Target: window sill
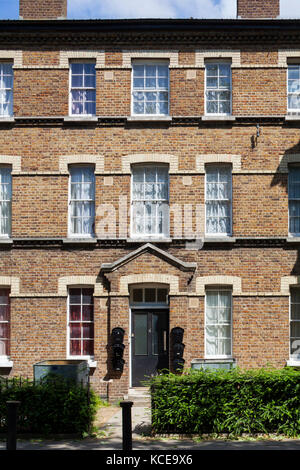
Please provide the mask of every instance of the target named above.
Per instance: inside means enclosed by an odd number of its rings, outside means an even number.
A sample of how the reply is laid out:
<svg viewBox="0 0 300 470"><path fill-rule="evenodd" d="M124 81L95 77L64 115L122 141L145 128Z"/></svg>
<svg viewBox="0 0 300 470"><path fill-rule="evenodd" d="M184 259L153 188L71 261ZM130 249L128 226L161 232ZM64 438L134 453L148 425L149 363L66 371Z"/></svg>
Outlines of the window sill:
<svg viewBox="0 0 300 470"><path fill-rule="evenodd" d="M127 121L130 122L137 122L141 121L144 122L146 121L153 122L157 121L162 122L170 122L172 121L172 117L170 116L159 116L161 115L153 116L142 115L140 116L133 116L127 117Z"/></svg>
<svg viewBox="0 0 300 470"><path fill-rule="evenodd" d="M289 236L286 238L286 242L289 243L300 243L300 236Z"/></svg>
<svg viewBox="0 0 300 470"><path fill-rule="evenodd" d="M192 369L196 370L203 369L227 369L229 370L235 367L236 367L236 361L234 358L230 357L226 358L222 357L222 358L197 359L192 359L191 363Z"/></svg>
<svg viewBox="0 0 300 470"><path fill-rule="evenodd" d="M300 119L300 113L297 113L293 114L288 114L285 116L285 120L288 121L299 121Z"/></svg>
<svg viewBox="0 0 300 470"><path fill-rule="evenodd" d="M0 357L0 368L12 368L13 366L13 361L11 361L6 357Z"/></svg>
<svg viewBox="0 0 300 470"><path fill-rule="evenodd" d="M300 358L299 360L295 359L291 359L287 361L286 362L286 366L291 367L299 367L300 369Z"/></svg>
<svg viewBox="0 0 300 470"><path fill-rule="evenodd" d="M0 116L0 124L2 123L6 124L4 123L13 123L15 122L15 118L12 116Z"/></svg>
<svg viewBox="0 0 300 470"><path fill-rule="evenodd" d="M234 243L236 242L236 238L227 236L217 236L215 237L204 237L204 243Z"/></svg>
<svg viewBox="0 0 300 470"><path fill-rule="evenodd" d="M6 237L0 237L0 244L12 244L13 242L12 238Z"/></svg>
<svg viewBox="0 0 300 470"><path fill-rule="evenodd" d="M75 238L69 237L63 239L63 244L95 244L97 243L97 239L92 237L83 238L79 238L73 237Z"/></svg>
<svg viewBox="0 0 300 470"><path fill-rule="evenodd" d="M205 121L235 121L236 119L234 116L230 115L204 115L206 116L202 116L202 120Z"/></svg>
<svg viewBox="0 0 300 470"><path fill-rule="evenodd" d="M129 243L167 243L171 243L173 239L169 238L152 238L148 237L150 238L130 238L126 239L126 242Z"/></svg>
<svg viewBox="0 0 300 470"><path fill-rule="evenodd" d="M89 123L93 124L98 122L98 117L96 116L87 116L81 115L77 116L65 116L64 118L64 122L67 123L85 124Z"/></svg>

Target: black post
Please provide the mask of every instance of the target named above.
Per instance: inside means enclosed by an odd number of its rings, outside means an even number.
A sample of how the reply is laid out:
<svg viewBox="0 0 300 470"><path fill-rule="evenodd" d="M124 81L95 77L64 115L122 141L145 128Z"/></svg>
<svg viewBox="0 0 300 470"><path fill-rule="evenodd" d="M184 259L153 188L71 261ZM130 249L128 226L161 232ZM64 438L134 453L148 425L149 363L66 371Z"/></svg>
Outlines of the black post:
<svg viewBox="0 0 300 470"><path fill-rule="evenodd" d="M6 402L7 406L7 424L8 428L7 433L7 447L6 445L7 450L16 450L16 446L17 424L17 410L18 406L20 403L20 401L8 401Z"/></svg>
<svg viewBox="0 0 300 470"><path fill-rule="evenodd" d="M122 447L124 451L131 451L132 449L132 429L131 412L131 408L134 402L130 401L121 401L120 405L122 409L122 439L123 447Z"/></svg>

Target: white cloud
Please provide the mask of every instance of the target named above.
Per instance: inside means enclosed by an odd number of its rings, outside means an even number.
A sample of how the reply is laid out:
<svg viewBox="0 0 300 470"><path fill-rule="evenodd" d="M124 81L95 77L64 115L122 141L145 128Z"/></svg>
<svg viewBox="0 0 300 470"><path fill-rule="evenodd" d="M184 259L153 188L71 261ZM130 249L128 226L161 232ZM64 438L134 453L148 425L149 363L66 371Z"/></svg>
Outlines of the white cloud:
<svg viewBox="0 0 300 470"><path fill-rule="evenodd" d="M199 18L236 18L236 0L145 0L147 1L136 0L69 0L68 9L68 17L71 18L186 18L190 17Z"/></svg>
<svg viewBox="0 0 300 470"><path fill-rule="evenodd" d="M101 18L105 19L110 18L187 18L191 17L198 18L236 18L236 6L237 0L137 0L68 0L68 18ZM281 18L300 18L300 0L280 0L281 10Z"/></svg>

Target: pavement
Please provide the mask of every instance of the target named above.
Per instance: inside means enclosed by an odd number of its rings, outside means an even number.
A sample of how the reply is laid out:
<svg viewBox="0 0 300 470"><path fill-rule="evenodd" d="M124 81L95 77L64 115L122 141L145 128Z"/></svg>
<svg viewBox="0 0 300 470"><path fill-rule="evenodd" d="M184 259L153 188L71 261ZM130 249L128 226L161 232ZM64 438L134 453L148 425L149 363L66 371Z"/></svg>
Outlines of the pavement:
<svg viewBox="0 0 300 470"><path fill-rule="evenodd" d="M159 436L151 437L151 412L150 408L134 405L132 408L132 434L133 450L163 450L161 451L211 450L300 450L300 439L286 439L279 437L271 439L263 436L259 439L251 439L247 437L243 440L231 440L221 439L209 440L176 436L171 436L165 437ZM27 440L21 439L17 439L17 450L24 450L122 450L122 411L120 407L112 406L100 408L95 424L97 429L96 437L80 439L36 439L32 438ZM6 443L3 439L0 443L0 450L6 450Z"/></svg>

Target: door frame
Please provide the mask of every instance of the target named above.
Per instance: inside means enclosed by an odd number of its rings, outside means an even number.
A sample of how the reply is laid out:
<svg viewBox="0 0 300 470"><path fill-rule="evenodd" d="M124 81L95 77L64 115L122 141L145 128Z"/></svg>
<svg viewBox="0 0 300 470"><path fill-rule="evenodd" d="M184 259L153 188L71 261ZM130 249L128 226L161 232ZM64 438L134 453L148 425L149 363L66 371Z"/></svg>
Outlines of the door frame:
<svg viewBox="0 0 300 470"><path fill-rule="evenodd" d="M130 305L129 310L129 388L132 388L133 374L132 361L133 357L132 350L132 325L133 321L132 314L132 310L164 310L168 311L168 332L170 335L170 310L169 305L164 306L162 307L161 305L153 306L153 304L150 306L146 304L143 305L138 307ZM169 355L169 350L168 352L168 357Z"/></svg>

